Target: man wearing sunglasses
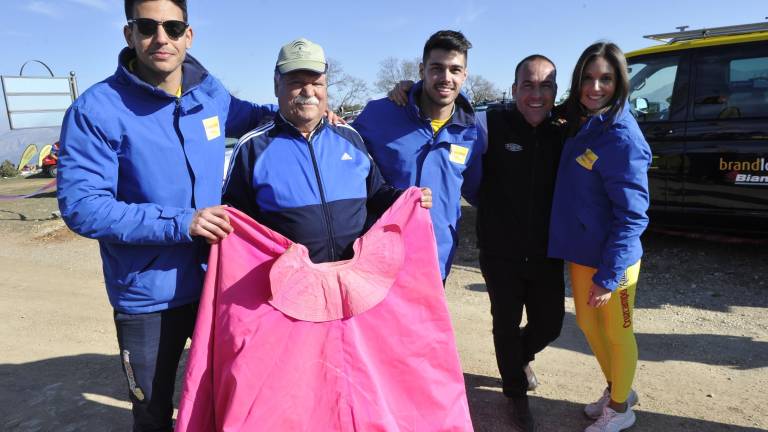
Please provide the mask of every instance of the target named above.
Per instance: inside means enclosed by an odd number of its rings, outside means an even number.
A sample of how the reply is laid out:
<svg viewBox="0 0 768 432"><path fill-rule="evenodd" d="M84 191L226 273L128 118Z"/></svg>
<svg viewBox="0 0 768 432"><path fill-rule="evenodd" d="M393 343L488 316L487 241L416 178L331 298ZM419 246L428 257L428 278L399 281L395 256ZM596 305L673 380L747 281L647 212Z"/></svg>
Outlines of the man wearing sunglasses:
<svg viewBox="0 0 768 432"><path fill-rule="evenodd" d="M134 431L171 431L172 398L179 359L187 339L192 334L207 258L207 244L222 240L232 229L221 203L225 136L239 137L275 111L275 106L259 106L235 99L198 61L185 53L193 41L193 32L187 23L187 8L185 0L126 0L124 36L128 46L120 54L116 73L92 87L72 104L62 126L58 197L63 218L73 231L99 241L106 287L114 315L121 360L133 407Z"/></svg>

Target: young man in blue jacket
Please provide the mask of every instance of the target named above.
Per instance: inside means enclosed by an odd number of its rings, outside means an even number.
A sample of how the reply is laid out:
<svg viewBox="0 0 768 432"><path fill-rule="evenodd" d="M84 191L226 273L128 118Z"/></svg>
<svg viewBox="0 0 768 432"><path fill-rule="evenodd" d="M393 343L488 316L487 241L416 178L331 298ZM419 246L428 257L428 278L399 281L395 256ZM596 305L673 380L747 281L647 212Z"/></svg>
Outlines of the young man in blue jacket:
<svg viewBox="0 0 768 432"><path fill-rule="evenodd" d="M478 139L483 150L482 179L478 194L476 230L478 241L480 267L487 286L493 319L493 337L497 361L513 427L517 431L528 431L536 429L526 393L539 384L529 364L539 352L559 336L564 316L563 260L547 258L549 223L556 173L567 129L552 114L556 92L556 69L552 61L541 55L535 54L522 59L515 68L515 81L512 89L515 107L477 113ZM398 84L388 95L399 104L405 103L406 91L413 83L405 81ZM528 322L524 328L520 328L524 308Z"/></svg>
<svg viewBox="0 0 768 432"><path fill-rule="evenodd" d="M73 231L99 241L106 287L114 315L121 360L133 405L134 431L172 431L172 398L179 359L187 339L192 332L207 259L208 245L226 236L232 229L220 202L224 155L224 136L239 136L255 126L272 108L261 107L236 99L193 58L185 53L193 41L193 32L187 23L187 9L185 0L126 0L124 36L128 46L120 54L116 73L87 90L68 110L62 128L58 175L58 199L63 218Z"/></svg>
<svg viewBox="0 0 768 432"><path fill-rule="evenodd" d="M386 98L370 102L352 124L365 141L369 151L379 167L386 181L396 187L423 186L433 189L434 199L431 215L437 244L440 270L444 281L449 272L458 241L458 223L461 213L461 194L474 205L480 180L482 149L477 142L474 112L469 101L460 91L467 76L467 53L471 45L461 32L445 30L433 34L425 44L420 69L421 80L410 89L406 106L400 106Z"/></svg>
<svg viewBox="0 0 768 432"><path fill-rule="evenodd" d="M360 136L350 126L329 124L323 117L328 101L326 76L327 64L322 47L302 37L281 47L275 69L274 84L280 112L274 120L246 134L235 148L224 189L224 201L291 240L307 247L311 260L316 263L336 261L353 257L352 245L370 223L395 201L402 191L385 184L376 166L371 159ZM430 208L431 193L423 188L422 207Z"/></svg>

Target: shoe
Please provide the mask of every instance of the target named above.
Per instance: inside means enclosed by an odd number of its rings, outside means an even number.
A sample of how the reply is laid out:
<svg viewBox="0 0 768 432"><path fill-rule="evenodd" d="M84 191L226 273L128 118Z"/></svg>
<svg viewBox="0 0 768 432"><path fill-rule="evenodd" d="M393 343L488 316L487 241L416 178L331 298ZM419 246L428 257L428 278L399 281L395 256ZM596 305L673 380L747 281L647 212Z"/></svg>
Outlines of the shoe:
<svg viewBox="0 0 768 432"><path fill-rule="evenodd" d="M603 410L602 414L593 425L586 428L584 432L618 432L629 428L635 423L636 417L631 407L629 405L626 411L622 413L615 411L608 406L606 406Z"/></svg>
<svg viewBox="0 0 768 432"><path fill-rule="evenodd" d="M535 432L535 424L529 405L529 401L527 396L521 396L519 397L514 397L508 398L509 413L512 424L516 431L527 432Z"/></svg>
<svg viewBox="0 0 768 432"><path fill-rule="evenodd" d="M598 419L603 413L603 409L608 406L610 399L610 391L607 387L604 391L602 396L596 401L585 406L584 411L586 416L592 419ZM631 388L626 402L629 407L635 406L639 400L638 396L635 391Z"/></svg>
<svg viewBox="0 0 768 432"><path fill-rule="evenodd" d="M529 364L524 365L524 372L526 376L528 383L528 390L530 391L534 390L538 387L539 383L536 376L533 371Z"/></svg>

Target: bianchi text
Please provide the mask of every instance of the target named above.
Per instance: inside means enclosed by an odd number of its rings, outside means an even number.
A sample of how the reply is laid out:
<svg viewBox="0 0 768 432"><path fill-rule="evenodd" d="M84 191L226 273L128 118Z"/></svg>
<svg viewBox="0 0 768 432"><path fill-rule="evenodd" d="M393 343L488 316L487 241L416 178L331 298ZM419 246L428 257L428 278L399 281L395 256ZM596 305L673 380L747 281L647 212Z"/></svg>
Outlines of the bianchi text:
<svg viewBox="0 0 768 432"><path fill-rule="evenodd" d="M735 184L743 185L747 184L760 185L764 185L768 186L768 175L762 175L762 176L746 174L737 174L735 180Z"/></svg>

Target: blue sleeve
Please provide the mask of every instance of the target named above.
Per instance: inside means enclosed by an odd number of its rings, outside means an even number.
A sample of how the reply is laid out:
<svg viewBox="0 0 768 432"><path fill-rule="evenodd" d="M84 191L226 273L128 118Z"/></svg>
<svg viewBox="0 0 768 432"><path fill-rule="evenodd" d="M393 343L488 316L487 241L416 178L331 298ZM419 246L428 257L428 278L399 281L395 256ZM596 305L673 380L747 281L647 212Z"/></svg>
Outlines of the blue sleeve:
<svg viewBox="0 0 768 432"><path fill-rule="evenodd" d="M189 227L195 210L191 208L164 207L153 203L126 203L116 199L118 183L119 164L116 151L111 147L103 131L89 120L88 116L73 107L68 111L62 126L57 180L58 184L57 196L62 218L72 230L83 236L107 242L128 244L159 245L192 242Z"/></svg>
<svg viewBox="0 0 768 432"><path fill-rule="evenodd" d="M404 191L396 188L386 183L373 159L368 155L371 167L367 179L367 189L368 193L367 208L369 212L379 217L392 205Z"/></svg>
<svg viewBox="0 0 768 432"><path fill-rule="evenodd" d="M231 206L247 214L253 218L258 218L259 209L254 194L252 181L253 177L253 169L255 162L255 158L251 151L251 140L238 142L233 152L230 162L230 167L224 184L222 202Z"/></svg>
<svg viewBox="0 0 768 432"><path fill-rule="evenodd" d="M369 123L370 111L369 107L371 106L369 102L351 125L352 128L355 129L362 138L370 153L370 139L369 132L370 134Z"/></svg>
<svg viewBox="0 0 768 432"><path fill-rule="evenodd" d="M461 192L463 197L473 206L477 206L480 185L482 178L482 157L486 150L487 146L487 120L484 112L476 113L476 118L477 138L473 145L472 152L465 171L462 173L463 177Z"/></svg>
<svg viewBox="0 0 768 432"><path fill-rule="evenodd" d="M259 105L244 101L228 94L229 100L228 113L225 128L225 133L226 137L235 138L239 138L249 131L255 129L261 124L273 118L279 110L278 106L273 104Z"/></svg>
<svg viewBox="0 0 768 432"><path fill-rule="evenodd" d="M361 143L360 148L365 151L370 161L371 166L367 180L367 187L368 195L367 208L369 215L378 218L392 205L404 191L389 185L386 181L372 156L372 141L370 136L371 130L369 127L373 109L370 101L355 120L351 126L360 137Z"/></svg>
<svg viewBox="0 0 768 432"><path fill-rule="evenodd" d="M616 151L601 164L600 174L607 194L612 206L612 221L610 231L603 250L601 262L597 272L592 279L594 283L613 291L617 288L626 269L637 262L642 255L640 237L647 226L649 220L646 214L649 204L649 196L647 172L651 159L651 151L643 137L621 137L615 147Z"/></svg>

